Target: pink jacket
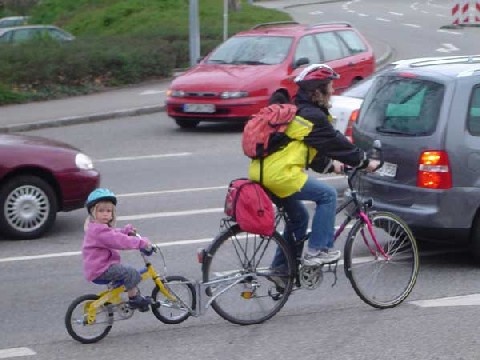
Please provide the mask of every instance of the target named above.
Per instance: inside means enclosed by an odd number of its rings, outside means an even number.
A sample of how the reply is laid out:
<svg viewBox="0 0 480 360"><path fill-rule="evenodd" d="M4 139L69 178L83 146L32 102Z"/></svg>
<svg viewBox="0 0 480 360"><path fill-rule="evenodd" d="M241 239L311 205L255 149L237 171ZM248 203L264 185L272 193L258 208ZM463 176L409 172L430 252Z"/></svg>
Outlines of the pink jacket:
<svg viewBox="0 0 480 360"><path fill-rule="evenodd" d="M120 255L117 250L146 248L149 244L146 238L141 238L134 236L129 236L126 234L132 230L132 225L127 225L124 229L115 228L111 228L107 225L90 222L86 231L82 248L83 264L83 268L85 277L88 281L92 281L102 274L113 264L120 263Z"/></svg>

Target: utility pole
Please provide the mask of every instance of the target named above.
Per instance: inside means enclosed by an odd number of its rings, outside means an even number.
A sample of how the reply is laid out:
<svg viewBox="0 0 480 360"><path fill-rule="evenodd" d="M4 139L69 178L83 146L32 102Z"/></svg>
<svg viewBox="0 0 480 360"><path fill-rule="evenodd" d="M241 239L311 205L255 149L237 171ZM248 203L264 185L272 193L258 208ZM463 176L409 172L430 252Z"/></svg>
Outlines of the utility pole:
<svg viewBox="0 0 480 360"><path fill-rule="evenodd" d="M193 66L196 64L200 56L200 36L199 17L199 13L198 0L190 0L189 7L189 38L190 60L190 65Z"/></svg>
<svg viewBox="0 0 480 360"><path fill-rule="evenodd" d="M224 20L224 24L223 29L224 27L223 41L226 41L228 37L228 18L229 6L229 2L228 0L224 0L224 16L223 14Z"/></svg>

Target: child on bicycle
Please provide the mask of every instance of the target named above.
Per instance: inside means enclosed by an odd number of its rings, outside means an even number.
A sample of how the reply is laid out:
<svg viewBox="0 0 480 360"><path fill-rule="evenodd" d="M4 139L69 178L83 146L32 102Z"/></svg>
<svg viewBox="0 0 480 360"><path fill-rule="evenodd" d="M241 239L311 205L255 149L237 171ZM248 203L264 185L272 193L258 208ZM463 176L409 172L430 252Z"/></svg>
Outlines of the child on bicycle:
<svg viewBox="0 0 480 360"><path fill-rule="evenodd" d="M144 249L148 251L151 247L151 243L147 238L135 236L135 229L129 224L122 229L114 227L116 218L116 208L117 200L115 194L106 188L97 188L87 197L86 206L89 216L85 223L85 234L82 249L84 275L88 281L123 281L129 298L129 304L132 308L147 309L151 303L150 299L140 295L137 286L141 280L141 275L135 268L121 264L120 253L116 250L135 249Z"/></svg>

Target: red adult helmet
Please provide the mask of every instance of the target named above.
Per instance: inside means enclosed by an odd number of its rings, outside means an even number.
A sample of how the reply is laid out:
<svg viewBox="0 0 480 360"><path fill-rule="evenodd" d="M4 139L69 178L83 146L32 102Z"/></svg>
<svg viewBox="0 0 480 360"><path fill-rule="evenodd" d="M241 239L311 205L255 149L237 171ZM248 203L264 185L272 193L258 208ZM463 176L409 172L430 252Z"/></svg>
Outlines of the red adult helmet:
<svg viewBox="0 0 480 360"><path fill-rule="evenodd" d="M294 81L299 87L305 90L315 90L321 85L325 84L340 77L331 67L325 64L312 64L307 67L296 77Z"/></svg>

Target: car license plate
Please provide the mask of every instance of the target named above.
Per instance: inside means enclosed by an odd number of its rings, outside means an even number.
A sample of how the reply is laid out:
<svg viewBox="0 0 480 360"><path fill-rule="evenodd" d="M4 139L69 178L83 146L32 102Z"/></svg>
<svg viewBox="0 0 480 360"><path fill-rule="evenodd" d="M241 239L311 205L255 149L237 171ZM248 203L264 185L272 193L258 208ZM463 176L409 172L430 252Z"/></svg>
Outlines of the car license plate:
<svg viewBox="0 0 480 360"><path fill-rule="evenodd" d="M383 166L375 172L377 175L389 177L395 177L396 175L397 169L397 165L392 163L384 162Z"/></svg>
<svg viewBox="0 0 480 360"><path fill-rule="evenodd" d="M216 109L214 104L184 104L184 112L197 113L214 113Z"/></svg>

